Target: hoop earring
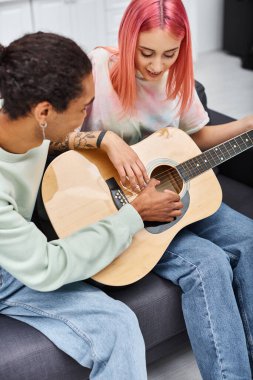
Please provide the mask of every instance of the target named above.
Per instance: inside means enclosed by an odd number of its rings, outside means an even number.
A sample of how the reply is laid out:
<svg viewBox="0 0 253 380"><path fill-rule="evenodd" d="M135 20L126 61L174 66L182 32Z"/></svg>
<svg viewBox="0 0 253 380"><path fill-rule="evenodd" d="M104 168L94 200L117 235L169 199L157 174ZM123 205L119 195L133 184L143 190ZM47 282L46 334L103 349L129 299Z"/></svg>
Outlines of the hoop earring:
<svg viewBox="0 0 253 380"><path fill-rule="evenodd" d="M46 121L39 124L42 129L43 139L44 141L45 137L45 130L47 127L47 122Z"/></svg>

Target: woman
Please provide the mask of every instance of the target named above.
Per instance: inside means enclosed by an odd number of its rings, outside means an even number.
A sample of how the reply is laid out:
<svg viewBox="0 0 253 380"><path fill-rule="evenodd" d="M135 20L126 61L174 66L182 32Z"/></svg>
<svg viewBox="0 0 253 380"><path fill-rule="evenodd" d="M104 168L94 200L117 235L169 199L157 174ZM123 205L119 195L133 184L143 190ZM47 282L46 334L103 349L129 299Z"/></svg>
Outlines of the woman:
<svg viewBox="0 0 253 380"><path fill-rule="evenodd" d="M118 49L106 48L95 49L91 54L95 84L96 97L90 110L84 129L101 129L114 131L129 143L136 143L147 135L167 125L182 129L190 135L200 148L204 150L253 128L253 115L241 120L218 126L206 127L209 119L198 98L194 88L190 27L184 7L180 0L131 0L120 24ZM253 378L250 367L253 363L253 292L252 288L253 268L253 221L222 204L219 210L213 215L182 230L173 240L154 270L158 275L173 282L182 288L182 306L189 336L203 379L214 380L222 379L235 380ZM145 171L142 171L144 181Z"/></svg>
<svg viewBox="0 0 253 380"><path fill-rule="evenodd" d="M143 227L142 219L153 220L172 220L173 214L169 217L170 205L170 192L159 193L154 189L159 181L152 180L131 205L123 206L119 212L64 239L55 240L49 243L44 235L30 222L49 147L49 139L62 144L65 136L81 125L86 115L86 109L95 96L90 61L84 52L72 41L66 38L53 34L39 32L25 36L13 42L7 47L0 46L0 94L2 99L0 113L0 313L25 322L41 331L60 348L82 365L92 369L90 379L125 379L146 380L145 349L143 339L135 316L125 305L112 299L101 291L81 281L93 275L106 266L130 244L133 235ZM86 148L100 145L111 156L115 143L124 152L125 143L112 133L105 135L98 133L86 133Z"/></svg>

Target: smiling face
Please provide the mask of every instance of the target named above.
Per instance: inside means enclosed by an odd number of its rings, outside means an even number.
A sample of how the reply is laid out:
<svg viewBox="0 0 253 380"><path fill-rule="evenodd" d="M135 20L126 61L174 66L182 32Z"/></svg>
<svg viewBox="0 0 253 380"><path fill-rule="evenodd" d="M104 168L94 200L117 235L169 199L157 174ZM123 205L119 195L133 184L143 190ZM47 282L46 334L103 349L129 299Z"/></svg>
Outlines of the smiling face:
<svg viewBox="0 0 253 380"><path fill-rule="evenodd" d="M173 35L166 31L161 29L153 29L146 32L141 32L138 38L135 56L135 64L136 70L138 70L145 79L151 81L156 81L160 79L163 75L175 62L178 56L180 48L181 40L176 39Z"/></svg>

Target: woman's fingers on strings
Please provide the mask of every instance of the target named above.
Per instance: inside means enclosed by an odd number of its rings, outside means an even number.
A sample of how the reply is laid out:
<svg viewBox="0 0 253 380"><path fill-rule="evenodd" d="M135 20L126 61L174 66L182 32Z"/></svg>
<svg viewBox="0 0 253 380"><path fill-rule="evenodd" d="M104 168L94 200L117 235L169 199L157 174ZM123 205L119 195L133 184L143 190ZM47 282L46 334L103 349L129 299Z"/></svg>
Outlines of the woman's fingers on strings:
<svg viewBox="0 0 253 380"><path fill-rule="evenodd" d="M133 191L138 192L142 190L146 187L147 184L143 173L139 167L136 163L131 163L133 164L125 164L124 166L124 170L126 174L126 181L125 183L126 185L128 180L130 186Z"/></svg>
<svg viewBox="0 0 253 380"><path fill-rule="evenodd" d="M146 186L150 179L147 172L145 167L141 161L140 161L138 157L138 161L137 159L136 163L141 171L143 177L144 183L145 181L145 186Z"/></svg>
<svg viewBox="0 0 253 380"><path fill-rule="evenodd" d="M127 184L127 176L124 166L121 165L121 166L116 167L116 171L117 170L120 177L120 181L122 184L122 185L126 186Z"/></svg>
<svg viewBox="0 0 253 380"><path fill-rule="evenodd" d="M134 174L138 185L140 189L141 190L145 188L147 184L146 182L145 175L137 163L135 163L131 165L132 170Z"/></svg>
<svg viewBox="0 0 253 380"><path fill-rule="evenodd" d="M138 178L137 178L135 173L130 165L129 164L124 166L124 169L126 173L126 178L129 183L132 190L136 192L138 192L140 191L140 187L138 183Z"/></svg>

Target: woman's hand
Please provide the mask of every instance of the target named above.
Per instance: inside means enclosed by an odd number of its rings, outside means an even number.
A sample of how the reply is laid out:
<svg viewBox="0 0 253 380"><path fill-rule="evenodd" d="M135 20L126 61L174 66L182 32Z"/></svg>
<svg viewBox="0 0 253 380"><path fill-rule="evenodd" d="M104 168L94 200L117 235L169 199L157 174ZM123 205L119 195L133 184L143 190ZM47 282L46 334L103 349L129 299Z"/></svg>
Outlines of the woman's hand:
<svg viewBox="0 0 253 380"><path fill-rule="evenodd" d="M133 191L138 191L144 188L148 182L149 178L145 168L143 164L140 160L138 156L131 147L124 142L120 137L111 131L107 131L101 143L101 149L106 152L109 158L119 174L121 181L123 185L127 185L128 180Z"/></svg>
<svg viewBox="0 0 253 380"><path fill-rule="evenodd" d="M181 209L183 208L183 204L180 199L180 196L176 193L170 190L166 190L163 192L157 192L156 187L161 182L155 179L151 179L146 187L134 200L131 204L137 211L141 217L145 221L151 221L170 222L182 214Z"/></svg>

